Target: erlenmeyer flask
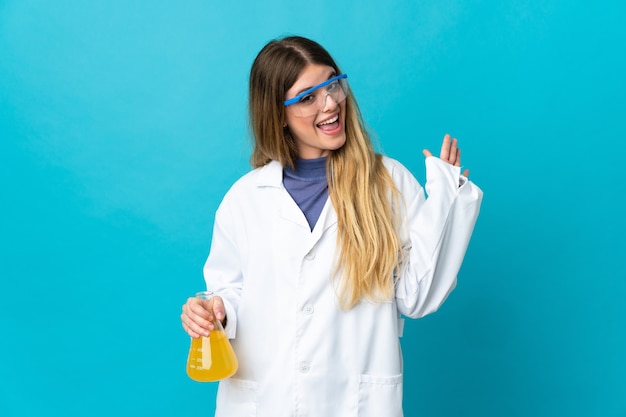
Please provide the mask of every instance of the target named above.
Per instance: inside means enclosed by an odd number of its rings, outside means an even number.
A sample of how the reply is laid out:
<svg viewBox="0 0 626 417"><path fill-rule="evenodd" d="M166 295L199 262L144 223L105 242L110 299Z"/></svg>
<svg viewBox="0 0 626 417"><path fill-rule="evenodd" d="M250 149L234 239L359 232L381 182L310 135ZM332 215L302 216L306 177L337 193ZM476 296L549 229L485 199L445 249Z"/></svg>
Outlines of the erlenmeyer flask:
<svg viewBox="0 0 626 417"><path fill-rule="evenodd" d="M192 338L187 364L187 373L191 379L201 382L208 382L217 381L232 376L236 371L238 367L238 361L227 337L220 321L214 317L213 325L215 326L208 337ZM205 300L209 300L208 307L212 312L213 303L212 300L213 296L212 292L207 291L197 293L195 297Z"/></svg>

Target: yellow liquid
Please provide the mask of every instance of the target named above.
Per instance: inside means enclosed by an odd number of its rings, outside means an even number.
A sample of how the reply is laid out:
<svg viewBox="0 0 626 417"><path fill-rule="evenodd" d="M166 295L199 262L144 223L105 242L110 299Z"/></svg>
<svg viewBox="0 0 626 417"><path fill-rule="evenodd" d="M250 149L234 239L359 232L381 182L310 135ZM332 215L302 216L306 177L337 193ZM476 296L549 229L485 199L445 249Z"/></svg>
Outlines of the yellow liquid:
<svg viewBox="0 0 626 417"><path fill-rule="evenodd" d="M232 376L236 371L238 367L237 359L226 335L223 331L212 331L209 337L194 338L191 343L187 365L187 373L191 379L201 382L208 382L217 381Z"/></svg>

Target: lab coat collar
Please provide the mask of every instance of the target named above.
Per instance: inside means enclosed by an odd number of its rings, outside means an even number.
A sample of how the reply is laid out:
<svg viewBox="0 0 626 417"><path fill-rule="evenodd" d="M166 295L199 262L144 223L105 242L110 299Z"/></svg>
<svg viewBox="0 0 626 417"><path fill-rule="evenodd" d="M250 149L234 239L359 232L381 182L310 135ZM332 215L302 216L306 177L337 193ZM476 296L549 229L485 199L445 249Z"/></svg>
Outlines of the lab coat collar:
<svg viewBox="0 0 626 417"><path fill-rule="evenodd" d="M284 187L283 182L283 166L277 161L272 161L259 169L256 181L257 187L273 187L284 189L285 199L281 205L281 216L287 220L295 223L310 231L309 226L304 215L297 205L293 200ZM326 202L313 230L311 232L315 241L320 238L324 231L337 223L337 216L329 198Z"/></svg>
<svg viewBox="0 0 626 417"><path fill-rule="evenodd" d="M256 181L256 185L260 187L268 186L273 187L282 187L283 177L283 168L281 164L277 161L272 161L267 164L259 169Z"/></svg>

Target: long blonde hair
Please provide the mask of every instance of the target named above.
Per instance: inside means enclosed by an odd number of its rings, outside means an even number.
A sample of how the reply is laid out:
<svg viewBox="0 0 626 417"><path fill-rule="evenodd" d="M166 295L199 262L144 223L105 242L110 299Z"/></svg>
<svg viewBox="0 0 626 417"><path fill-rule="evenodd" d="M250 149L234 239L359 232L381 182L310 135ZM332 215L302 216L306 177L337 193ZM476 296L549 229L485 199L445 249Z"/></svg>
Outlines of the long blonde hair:
<svg viewBox="0 0 626 417"><path fill-rule="evenodd" d="M382 161L382 156L375 151L355 99L349 92L346 99L345 133L346 141L343 147L330 153L327 162L327 173L330 198L338 218L338 231L337 242L340 249L336 264L335 277L342 277L336 281L340 306L347 311L362 300L377 302L392 300L394 293L393 275L401 260L401 244L398 232L397 208L400 196L398 191ZM262 166L273 160L292 167L298 155L296 144L284 126L285 110L283 103L286 93L296 81L303 69L310 64L326 65L334 68L337 74L341 72L329 53L319 44L306 38L294 36L271 41L258 54L251 68L249 91L249 108L251 129L254 137L254 147L250 163L256 168Z"/></svg>

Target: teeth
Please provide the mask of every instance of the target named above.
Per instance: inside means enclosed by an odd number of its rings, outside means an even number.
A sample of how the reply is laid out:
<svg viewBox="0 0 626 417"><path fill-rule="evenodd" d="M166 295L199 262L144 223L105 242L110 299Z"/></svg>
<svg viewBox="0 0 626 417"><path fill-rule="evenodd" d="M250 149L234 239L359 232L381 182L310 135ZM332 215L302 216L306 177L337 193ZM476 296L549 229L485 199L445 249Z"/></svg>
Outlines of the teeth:
<svg viewBox="0 0 626 417"><path fill-rule="evenodd" d="M328 120L324 122L317 124L320 126L334 123L338 120L339 116L337 115L331 119Z"/></svg>

